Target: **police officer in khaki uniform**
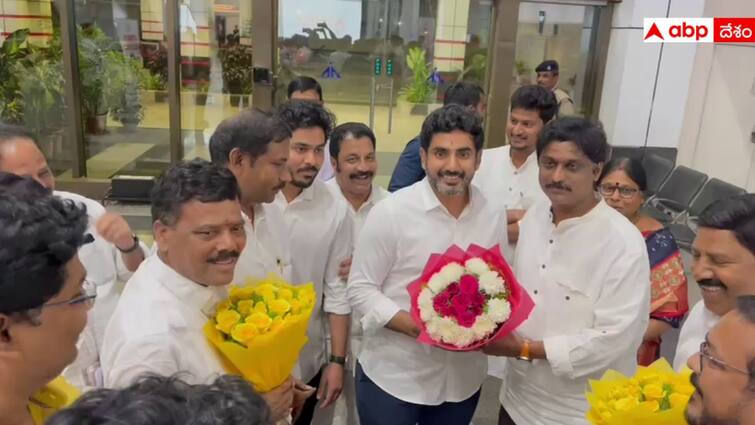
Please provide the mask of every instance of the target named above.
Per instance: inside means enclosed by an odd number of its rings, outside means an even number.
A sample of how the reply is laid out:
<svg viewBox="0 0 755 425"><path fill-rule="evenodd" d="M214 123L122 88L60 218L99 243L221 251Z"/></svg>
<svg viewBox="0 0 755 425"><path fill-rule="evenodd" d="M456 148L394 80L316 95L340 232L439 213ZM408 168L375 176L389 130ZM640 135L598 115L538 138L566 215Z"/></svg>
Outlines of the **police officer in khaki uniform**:
<svg viewBox="0 0 755 425"><path fill-rule="evenodd" d="M557 61L553 60L545 60L536 67L537 79L538 84L552 91L556 97L559 107L558 117L562 117L568 115L576 115L574 102L566 92L558 87L559 77L559 65Z"/></svg>

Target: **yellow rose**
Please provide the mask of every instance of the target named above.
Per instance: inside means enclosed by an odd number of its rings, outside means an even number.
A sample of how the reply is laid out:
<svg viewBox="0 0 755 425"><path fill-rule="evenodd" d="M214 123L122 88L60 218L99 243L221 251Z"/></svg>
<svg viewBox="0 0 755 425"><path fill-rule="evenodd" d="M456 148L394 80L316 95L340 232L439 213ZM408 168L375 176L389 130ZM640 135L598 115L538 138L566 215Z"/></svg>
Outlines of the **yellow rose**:
<svg viewBox="0 0 755 425"><path fill-rule="evenodd" d="M647 400L659 400L663 398L665 394L663 387L659 384L649 384L644 386L642 392Z"/></svg>
<svg viewBox="0 0 755 425"><path fill-rule="evenodd" d="M639 401L635 398L630 397L626 397L615 401L614 406L615 410L620 411L624 411L622 412L628 411L639 405Z"/></svg>
<svg viewBox="0 0 755 425"><path fill-rule="evenodd" d="M278 293L278 298L291 302L289 301L293 300L294 295L292 290L287 288L281 288Z"/></svg>
<svg viewBox="0 0 755 425"><path fill-rule="evenodd" d="M258 312L255 312L246 318L245 322L253 325L261 332L266 332L272 324L272 319L266 314Z"/></svg>
<svg viewBox="0 0 755 425"><path fill-rule="evenodd" d="M271 314L274 314L278 316L282 316L291 310L291 304L287 301L283 299L277 299L270 302L268 306Z"/></svg>
<svg viewBox="0 0 755 425"><path fill-rule="evenodd" d="M291 310L292 314L298 314L301 312L302 304L300 300L294 299L290 301Z"/></svg>
<svg viewBox="0 0 755 425"><path fill-rule="evenodd" d="M220 312L216 316L216 328L226 334L230 334L233 327L242 319L239 313L233 310L225 310Z"/></svg>
<svg viewBox="0 0 755 425"><path fill-rule="evenodd" d="M254 306L254 312L256 312L266 314L268 313L268 309L265 303L261 301L258 301Z"/></svg>
<svg viewBox="0 0 755 425"><path fill-rule="evenodd" d="M234 326L230 336L236 341L243 344L247 344L259 334L258 330L254 325L246 323L242 323Z"/></svg>
<svg viewBox="0 0 755 425"><path fill-rule="evenodd" d="M231 304L230 300L225 300L217 305L216 308L216 314L226 310L228 310L231 308Z"/></svg>
<svg viewBox="0 0 755 425"><path fill-rule="evenodd" d="M252 311L254 304L255 303L251 300L246 299L248 300L242 300L237 303L237 308L240 314L245 317L249 315Z"/></svg>
<svg viewBox="0 0 755 425"><path fill-rule="evenodd" d="M645 409L649 412L658 412L660 409L660 405L658 401L654 400L650 400L640 403L641 408Z"/></svg>
<svg viewBox="0 0 755 425"><path fill-rule="evenodd" d="M237 287L235 286L230 288L229 294L231 301L235 302L240 300L249 299L251 298L254 292L254 287Z"/></svg>
<svg viewBox="0 0 755 425"><path fill-rule="evenodd" d="M685 407L688 403L690 399L690 395L686 394L678 393L672 393L669 397L669 401L672 408L681 408Z"/></svg>
<svg viewBox="0 0 755 425"><path fill-rule="evenodd" d="M269 304L272 301L276 299L277 288L271 284L264 284L255 288L255 294L262 298L264 302Z"/></svg>

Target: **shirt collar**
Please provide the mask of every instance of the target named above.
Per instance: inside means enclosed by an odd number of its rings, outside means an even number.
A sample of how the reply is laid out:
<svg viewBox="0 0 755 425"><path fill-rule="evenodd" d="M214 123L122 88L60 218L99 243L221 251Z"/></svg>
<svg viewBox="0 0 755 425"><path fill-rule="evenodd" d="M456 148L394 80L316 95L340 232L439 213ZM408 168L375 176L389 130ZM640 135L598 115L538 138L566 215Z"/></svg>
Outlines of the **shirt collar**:
<svg viewBox="0 0 755 425"><path fill-rule="evenodd" d="M425 209L428 212L435 209L441 209L447 213L447 210L440 201L430 185L427 175L419 184L422 192L422 198ZM459 218L461 218L466 215L468 211L478 209L480 205L484 202L484 198L482 194L475 185L470 183L468 190L470 191L470 200Z"/></svg>
<svg viewBox="0 0 755 425"><path fill-rule="evenodd" d="M602 197L599 197L599 201L592 209L582 216L570 218L562 221L555 227L556 231L564 231L568 229L596 219L606 214L606 212L613 209L606 204ZM550 224L553 224L553 213L551 208L548 215Z"/></svg>
<svg viewBox="0 0 755 425"><path fill-rule="evenodd" d="M157 255L153 255L150 259L154 262L156 275L159 282L179 300L191 308L201 311L208 316L212 315L216 305L227 297L227 286L218 287L204 286L189 279L181 275L169 266Z"/></svg>
<svg viewBox="0 0 755 425"><path fill-rule="evenodd" d="M508 153L507 157L511 165L514 170L519 171L523 170L533 163L537 163L537 152L533 151L526 159L524 163L518 168L514 165L513 160L511 156L511 149L509 144L508 147Z"/></svg>
<svg viewBox="0 0 755 425"><path fill-rule="evenodd" d="M290 202L288 202L282 190L277 194L283 202L284 206L290 205L296 203L300 201L304 201L308 202L314 200L315 194L316 186L323 183L317 178L316 178L312 185L304 190L296 197Z"/></svg>

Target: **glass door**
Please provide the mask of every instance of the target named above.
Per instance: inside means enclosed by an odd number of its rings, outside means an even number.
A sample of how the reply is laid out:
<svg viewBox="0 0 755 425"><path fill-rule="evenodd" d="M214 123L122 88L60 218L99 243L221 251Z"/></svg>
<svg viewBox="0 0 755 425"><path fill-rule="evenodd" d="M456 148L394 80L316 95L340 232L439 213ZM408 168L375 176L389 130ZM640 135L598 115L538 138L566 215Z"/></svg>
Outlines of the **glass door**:
<svg viewBox="0 0 755 425"><path fill-rule="evenodd" d="M493 24L491 0L326 0L315 2L305 2L294 0L280 0L278 11L278 60L277 103L285 100L287 83L297 76L311 76L322 84L326 106L335 113L339 122L357 121L371 125L377 136L379 169L376 182L386 185L398 157L407 142L417 135L427 114L441 105L444 89L458 79L475 80L485 87L488 46Z"/></svg>

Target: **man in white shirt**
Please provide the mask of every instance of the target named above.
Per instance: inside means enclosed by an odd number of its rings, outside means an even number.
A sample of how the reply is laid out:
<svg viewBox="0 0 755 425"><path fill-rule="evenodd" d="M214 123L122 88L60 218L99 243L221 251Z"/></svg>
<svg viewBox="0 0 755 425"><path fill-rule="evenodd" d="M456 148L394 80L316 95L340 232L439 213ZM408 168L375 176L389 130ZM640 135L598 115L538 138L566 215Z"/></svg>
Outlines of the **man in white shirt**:
<svg viewBox="0 0 755 425"><path fill-rule="evenodd" d="M277 193L290 178L287 166L291 133L287 126L273 115L253 108L221 122L210 139L209 145L212 162L228 168L235 175L240 191L240 200L247 238L246 247L241 253L235 272L234 281L242 285L247 278L262 279L272 272L291 282L291 256L288 230L283 219L282 211L272 203Z"/></svg>
<svg viewBox="0 0 755 425"><path fill-rule="evenodd" d="M427 175L425 179L386 198L373 208L359 236L347 290L352 307L361 314L365 337L357 367L357 403L361 425L469 424L478 401L480 388L486 376L487 360L482 352L451 352L419 343L416 339L420 331L410 314L409 284L420 276L431 254L444 252L454 244L465 249L471 244L487 247L507 245L505 212L485 197L471 182L479 163L484 136L480 118L461 105L447 105L427 116L421 131L421 158Z"/></svg>
<svg viewBox="0 0 755 425"><path fill-rule="evenodd" d="M376 153L376 138L372 130L363 123L350 122L336 126L330 138L330 160L336 173L335 178L325 183L335 197L347 203L350 217L353 221L353 241L354 245L369 213L375 205L386 197L389 193L373 181L378 168ZM354 383L353 379L345 379L343 395L337 403L333 425L345 425L358 424ZM347 371L349 377L353 376L355 362L361 347L362 333L359 318L352 312Z"/></svg>
<svg viewBox="0 0 755 425"><path fill-rule="evenodd" d="M126 282L145 258L146 247L140 243L124 218L116 213L107 212L99 202L77 194L55 190L55 178L44 156L35 143L31 134L20 128L0 124L0 170L18 175L32 178L56 196L73 201L86 207L89 223L87 231L94 238L93 242L82 246L79 251L78 255L87 272L87 279L97 286L98 296L93 308L89 311L87 326L81 336L78 357L65 371L66 378L74 385L83 390L100 385L99 368L99 352L107 323L117 303L119 289L116 281Z"/></svg>
<svg viewBox="0 0 755 425"><path fill-rule="evenodd" d="M289 100L300 101L308 101L324 105L323 94L322 87L316 79L306 76L301 76L292 80L287 87L287 95ZM335 174L333 166L330 161L324 161L322 166L319 170L317 178L323 181L329 181L333 178ZM329 151L329 147L330 141L326 142L325 152Z"/></svg>
<svg viewBox="0 0 755 425"><path fill-rule="evenodd" d="M334 196L323 181L315 178L324 160L324 147L331 131L334 118L325 108L314 102L293 101L278 107L277 114L292 131L289 156L287 164L291 177L276 197L275 203L284 211L283 216L289 230L292 259L292 273L294 282L314 282L318 297L315 312L310 320L308 334L309 342L301 352L299 362L301 380L320 390L306 402L296 425L305 425L311 423L319 399L322 410L336 401L342 389L350 316L350 307L346 298L345 282L339 277L339 265L351 256L352 244L352 223L345 203ZM327 316L331 339L331 354L324 369L325 360L325 325L324 320Z"/></svg>
<svg viewBox="0 0 755 425"><path fill-rule="evenodd" d="M686 420L691 425L755 425L755 295L738 296L736 307L724 315L720 322L707 334L699 347L699 353L689 358L687 365L693 370L691 381L696 390L692 396L686 409Z"/></svg>
<svg viewBox="0 0 755 425"><path fill-rule="evenodd" d="M683 366L688 358L698 350L706 335L722 316L732 310L736 304L736 298L741 295L755 295L755 214L755 194L745 194L715 202L705 209L698 218L698 232L692 246L693 260L692 270L695 279L700 287L702 298L691 310L681 330L674 360L674 366L677 370Z"/></svg>
<svg viewBox="0 0 755 425"><path fill-rule="evenodd" d="M232 280L237 260L246 242L237 184L233 174L224 168L199 159L173 165L156 182L152 194L153 230L158 251L144 262L129 281L106 330L102 353L102 365L106 387L123 387L131 384L143 374L178 375L189 384L206 384L226 372L220 358L201 330L214 313L215 306L227 297L226 286ZM287 415L292 403L292 380L264 395L278 420Z"/></svg>
<svg viewBox="0 0 755 425"><path fill-rule="evenodd" d="M509 357L500 396L501 406L499 425L586 425L585 413L588 407L585 395L588 379L598 379L608 368L631 375L636 367L636 352L648 323L650 301L649 264L644 240L633 224L603 201L595 192L595 185L609 150L604 131L597 125L583 118L569 117L546 124L537 146L540 184L550 200L534 205L523 218L514 267L517 278L534 300L535 307L530 316L515 333L486 347L486 353Z"/></svg>
<svg viewBox="0 0 755 425"><path fill-rule="evenodd" d="M510 112L506 130L509 144L501 147L484 150L480 167L473 181L489 199L497 199L505 205L509 218L509 242L516 243L519 234L518 224L527 208L536 203L547 199L539 184L536 148L538 138L544 126L554 118L558 109L555 97L549 90L537 85L529 85L518 88L511 97Z"/></svg>

